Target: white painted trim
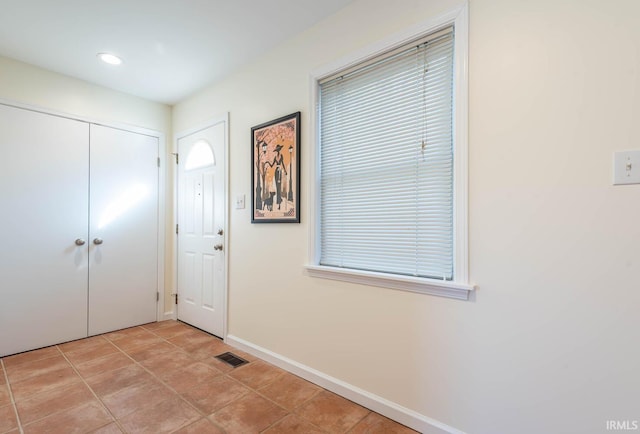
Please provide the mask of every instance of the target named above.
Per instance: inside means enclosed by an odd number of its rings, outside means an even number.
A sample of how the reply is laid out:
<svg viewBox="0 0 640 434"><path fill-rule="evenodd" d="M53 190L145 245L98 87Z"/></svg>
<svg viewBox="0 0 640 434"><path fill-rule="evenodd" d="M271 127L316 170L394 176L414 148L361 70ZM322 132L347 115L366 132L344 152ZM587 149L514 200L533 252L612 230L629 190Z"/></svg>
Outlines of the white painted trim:
<svg viewBox="0 0 640 434"><path fill-rule="evenodd" d="M309 126L309 135L312 148L307 161L310 183L308 194L309 220L309 243L307 272L311 276L371 285L460 299L467 300L470 292L477 288L469 282L468 247L468 25L468 1L464 4L441 15L418 24L315 70L310 75L310 102L311 110ZM397 277L391 274L363 272L319 265L320 255L319 209L320 191L320 156L318 118L318 82L325 78L439 30L454 24L455 31L454 44L455 97L454 110L454 229L454 282L448 282L429 279Z"/></svg>
<svg viewBox="0 0 640 434"><path fill-rule="evenodd" d="M308 185L307 197L309 221L309 235L308 256L310 263L316 265L319 263L321 242L320 237L319 225L320 219L320 208L319 204L320 196L320 161L319 132L318 124L319 118L319 89L318 82L321 77L312 74L309 81L310 91L310 102L311 112L309 116L309 135L311 146L311 151L304 154L307 159L307 163L309 182L305 183Z"/></svg>
<svg viewBox="0 0 640 434"><path fill-rule="evenodd" d="M228 328L228 290L229 268L229 235L228 230L230 217L229 196L230 181L229 166L229 112L226 112L201 123L194 127L175 134L172 148L174 153L178 153L178 141L183 138L224 122L224 144L225 184L224 190L225 194L223 212L225 219L223 230L224 244L223 256L225 262L224 266L225 274L224 278L223 301L223 336L219 336L225 340ZM172 293L178 293L178 285L177 281L178 277L178 251L177 234L174 246L173 264L174 280ZM177 223L178 217L178 173L176 168L173 188L174 194L174 223ZM172 311L175 320L178 316L177 308Z"/></svg>
<svg viewBox="0 0 640 434"><path fill-rule="evenodd" d="M434 295L463 300L468 300L470 292L475 289L472 285L462 284L455 282L409 276L394 275L385 273L381 273L317 265L307 265L305 268L310 276L314 277L345 281L348 282L401 290L419 293Z"/></svg>
<svg viewBox="0 0 640 434"><path fill-rule="evenodd" d="M154 137L158 140L158 156L160 159L160 164L158 180L158 240L157 271L157 292L161 295L157 303L156 316L158 321L165 317L165 305L164 301L165 285L164 272L165 274L165 257L164 259L166 235L165 235L166 180L166 171L164 176L161 175L163 167L166 167L166 135L161 132L142 127L116 122L105 122L92 118L68 113L60 111L0 98L0 104L16 108L87 123L121 130Z"/></svg>
<svg viewBox="0 0 640 434"><path fill-rule="evenodd" d="M171 320L175 320L175 313L174 311L170 311L168 312L164 312L164 314L160 317L158 321Z"/></svg>
<svg viewBox="0 0 640 434"><path fill-rule="evenodd" d="M196 133L206 129L223 122L228 123L229 113L225 112L200 123L193 127L174 134L175 140L175 145L177 150L177 142L178 140Z"/></svg>
<svg viewBox="0 0 640 434"><path fill-rule="evenodd" d="M454 48L454 69L455 73L454 100L454 166L454 262L455 282L469 283L468 246L468 108L469 104L468 81L468 3L464 5L454 20L455 31Z"/></svg>
<svg viewBox="0 0 640 434"><path fill-rule="evenodd" d="M262 359L270 363L348 399L424 434L466 434L459 430L407 408L353 385L286 357L235 336L229 335L225 338L225 343Z"/></svg>
<svg viewBox="0 0 640 434"><path fill-rule="evenodd" d="M106 122L93 118L69 113L57 110L19 102L2 98L0 98L0 104L17 108L55 116L102 126L118 129L159 138L164 135L163 133L150 129L120 122ZM162 146L166 149L166 144Z"/></svg>
<svg viewBox="0 0 640 434"><path fill-rule="evenodd" d="M175 162L175 154L178 153L178 135L174 133L171 148L171 153L167 156L173 167L173 208L173 219L171 231L174 240L173 244L172 267L173 279L170 294L171 312L174 314L172 319L177 320L177 309L174 296L177 294L178 280L177 270L178 266L177 251L178 253L177 236L175 233L175 226L178 221L178 208L177 204L178 196L178 172L177 165Z"/></svg>
<svg viewBox="0 0 640 434"><path fill-rule="evenodd" d="M165 157L166 153L166 143L165 134L160 133L158 140L158 157L160 162L158 169L158 219L157 260L158 266L157 273L157 290L159 295L157 305L157 320L163 319L165 308L165 271L166 227L166 198L167 162Z"/></svg>
<svg viewBox="0 0 640 434"><path fill-rule="evenodd" d="M225 223L224 231L225 273L224 285L223 304L224 308L223 317L223 332L222 339L226 338L228 331L228 314L229 310L228 297L229 267L229 256L230 247L229 238L230 206L230 166L229 162L230 148L229 115L229 111L224 114L225 129L224 127L225 135L225 203L224 207Z"/></svg>

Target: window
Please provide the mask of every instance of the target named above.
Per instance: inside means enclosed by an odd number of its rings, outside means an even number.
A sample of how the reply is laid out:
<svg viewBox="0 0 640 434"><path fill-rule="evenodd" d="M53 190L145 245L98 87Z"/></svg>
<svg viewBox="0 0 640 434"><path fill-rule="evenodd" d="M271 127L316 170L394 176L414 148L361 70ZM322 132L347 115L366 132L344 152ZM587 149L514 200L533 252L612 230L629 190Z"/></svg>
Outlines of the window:
<svg viewBox="0 0 640 434"><path fill-rule="evenodd" d="M188 155L185 166L185 170L192 170L215 165L215 160L211 146L205 139L200 139L195 142Z"/></svg>
<svg viewBox="0 0 640 434"><path fill-rule="evenodd" d="M307 267L311 275L467 299L471 287L466 281L466 137L458 137L466 134L466 102L459 97L466 83L461 83L459 70L466 55L466 45L459 43L467 28L460 29L463 20L455 19L401 46L390 47L382 54L316 79L317 106L316 132L319 164L315 175L318 181L314 228L314 252L311 266Z"/></svg>

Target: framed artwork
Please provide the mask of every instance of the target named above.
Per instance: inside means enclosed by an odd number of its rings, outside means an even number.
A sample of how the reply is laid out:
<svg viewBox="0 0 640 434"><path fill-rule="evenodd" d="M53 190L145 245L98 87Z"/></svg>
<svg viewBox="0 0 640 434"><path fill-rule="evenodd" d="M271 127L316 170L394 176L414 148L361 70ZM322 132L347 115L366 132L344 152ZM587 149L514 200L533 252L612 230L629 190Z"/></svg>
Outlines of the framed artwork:
<svg viewBox="0 0 640 434"><path fill-rule="evenodd" d="M251 128L252 146L252 223L300 223L300 111Z"/></svg>

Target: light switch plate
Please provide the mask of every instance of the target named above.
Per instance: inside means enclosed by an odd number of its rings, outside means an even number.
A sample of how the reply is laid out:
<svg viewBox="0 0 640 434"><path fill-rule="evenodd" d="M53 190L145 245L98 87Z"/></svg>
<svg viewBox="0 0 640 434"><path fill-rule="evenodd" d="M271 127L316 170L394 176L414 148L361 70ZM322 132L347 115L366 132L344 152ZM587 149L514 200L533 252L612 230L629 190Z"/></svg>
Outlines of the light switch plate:
<svg viewBox="0 0 640 434"><path fill-rule="evenodd" d="M245 194L236 196L236 209L244 209L245 207Z"/></svg>
<svg viewBox="0 0 640 434"><path fill-rule="evenodd" d="M614 153L614 158L613 181L614 185L631 184L640 184L640 150L634 150L632 151L620 151Z"/></svg>

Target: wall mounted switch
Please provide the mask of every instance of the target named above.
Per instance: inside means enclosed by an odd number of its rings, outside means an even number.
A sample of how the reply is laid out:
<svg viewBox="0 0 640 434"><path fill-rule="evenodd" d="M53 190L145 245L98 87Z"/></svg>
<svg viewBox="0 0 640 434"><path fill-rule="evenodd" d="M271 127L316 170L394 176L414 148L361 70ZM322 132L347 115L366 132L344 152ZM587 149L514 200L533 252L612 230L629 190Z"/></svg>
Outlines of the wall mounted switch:
<svg viewBox="0 0 640 434"><path fill-rule="evenodd" d="M632 151L620 151L614 153L614 177L613 184L615 185L628 184L640 184L640 150L634 150Z"/></svg>
<svg viewBox="0 0 640 434"><path fill-rule="evenodd" d="M236 209L244 209L245 207L245 194L236 196Z"/></svg>

